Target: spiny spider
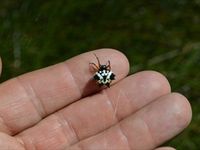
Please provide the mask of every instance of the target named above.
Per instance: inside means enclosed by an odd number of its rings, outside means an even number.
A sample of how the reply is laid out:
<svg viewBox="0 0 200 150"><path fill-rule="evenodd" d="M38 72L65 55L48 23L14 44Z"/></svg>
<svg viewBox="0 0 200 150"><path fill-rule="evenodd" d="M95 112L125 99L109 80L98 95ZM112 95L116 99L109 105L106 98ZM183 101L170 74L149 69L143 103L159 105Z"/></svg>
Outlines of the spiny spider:
<svg viewBox="0 0 200 150"><path fill-rule="evenodd" d="M99 58L95 55L97 54L94 54L98 62L98 64L92 63L89 64L92 65L95 71L96 71L93 77L94 79L95 80L96 80L98 85L101 86L105 86L110 87L110 85L113 79L114 81L115 79L115 74L111 71L111 67L110 62L108 59L108 64L104 65L100 64Z"/></svg>

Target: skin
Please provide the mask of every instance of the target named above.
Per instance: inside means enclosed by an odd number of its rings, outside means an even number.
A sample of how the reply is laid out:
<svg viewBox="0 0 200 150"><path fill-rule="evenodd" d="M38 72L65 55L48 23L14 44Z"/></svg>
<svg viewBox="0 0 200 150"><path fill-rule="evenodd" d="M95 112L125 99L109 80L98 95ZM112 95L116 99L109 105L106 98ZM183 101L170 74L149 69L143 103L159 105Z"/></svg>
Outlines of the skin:
<svg viewBox="0 0 200 150"><path fill-rule="evenodd" d="M190 105L187 99L182 95L178 93L172 93L170 87L169 83L163 75L154 71L144 71L128 76L129 68L129 64L127 59L121 52L111 49L100 49L79 55L64 62L17 77L0 84L0 147L5 150L23 150L27 149L34 150L97 150L101 149L118 150L172 150L175 148L158 146L172 138L182 131L190 123L192 114ZM89 68L89 63L96 62L96 58L94 57L94 53L98 56L102 64L110 60L113 72L116 74L116 80L111 84L111 88L102 89L96 85L95 81L91 80L93 74ZM0 62L0 71L2 66Z"/></svg>

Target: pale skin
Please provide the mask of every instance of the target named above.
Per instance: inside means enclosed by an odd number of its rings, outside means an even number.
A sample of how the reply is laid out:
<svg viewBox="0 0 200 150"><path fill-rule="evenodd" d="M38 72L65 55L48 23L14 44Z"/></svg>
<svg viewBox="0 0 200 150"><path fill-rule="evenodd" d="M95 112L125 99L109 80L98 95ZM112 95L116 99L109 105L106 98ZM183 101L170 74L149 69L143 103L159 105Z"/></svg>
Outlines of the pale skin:
<svg viewBox="0 0 200 150"><path fill-rule="evenodd" d="M163 75L154 71L144 71L128 76L129 68L129 64L127 59L121 52L110 49L100 49L79 55L64 62L17 77L0 84L0 148L6 150L75 150L150 150L154 149L159 150L170 150L175 149L170 147L158 147L162 144L175 136L188 126L192 116L190 104L184 96L178 93L172 93L170 87L169 83ZM116 80L111 84L111 88L100 89L92 79L93 74L89 68L89 63L93 62L96 63L95 53L103 64L109 61L113 71L116 75Z"/></svg>

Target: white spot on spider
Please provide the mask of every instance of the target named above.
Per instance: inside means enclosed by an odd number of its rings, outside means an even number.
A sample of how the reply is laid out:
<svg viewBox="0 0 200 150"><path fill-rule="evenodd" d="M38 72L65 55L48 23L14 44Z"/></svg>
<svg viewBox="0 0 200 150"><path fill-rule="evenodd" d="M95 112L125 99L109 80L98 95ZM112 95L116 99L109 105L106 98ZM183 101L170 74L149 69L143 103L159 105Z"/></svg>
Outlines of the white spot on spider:
<svg viewBox="0 0 200 150"><path fill-rule="evenodd" d="M98 77L97 83L105 85L109 83L110 84L112 80L110 78L113 73L112 72L112 71L105 69L103 70L99 70L99 71L95 73Z"/></svg>

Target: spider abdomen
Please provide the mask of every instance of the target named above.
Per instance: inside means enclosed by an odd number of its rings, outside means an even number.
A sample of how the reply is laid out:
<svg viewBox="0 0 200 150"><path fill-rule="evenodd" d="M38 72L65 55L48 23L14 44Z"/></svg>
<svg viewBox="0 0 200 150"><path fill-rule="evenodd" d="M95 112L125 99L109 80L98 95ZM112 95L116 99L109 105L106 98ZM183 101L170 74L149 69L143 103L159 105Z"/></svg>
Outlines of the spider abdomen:
<svg viewBox="0 0 200 150"><path fill-rule="evenodd" d="M110 85L111 81L115 79L115 74L111 71L106 69L102 69L102 70L97 71L94 76L94 78L100 86L105 85L109 87L110 87Z"/></svg>

